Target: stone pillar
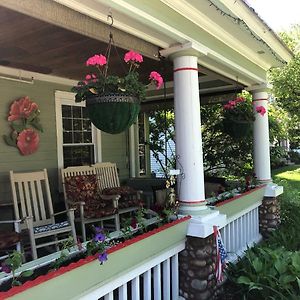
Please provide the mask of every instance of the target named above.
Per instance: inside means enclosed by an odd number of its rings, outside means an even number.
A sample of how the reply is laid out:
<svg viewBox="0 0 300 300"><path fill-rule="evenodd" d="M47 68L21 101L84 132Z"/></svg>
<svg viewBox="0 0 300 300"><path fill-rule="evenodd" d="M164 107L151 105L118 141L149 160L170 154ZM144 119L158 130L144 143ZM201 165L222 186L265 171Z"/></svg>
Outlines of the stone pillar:
<svg viewBox="0 0 300 300"><path fill-rule="evenodd" d="M177 163L177 167L180 171L177 181L178 190L180 205L180 213L185 214L196 215L200 214L201 210L206 209L204 181L203 160L200 111L199 82L198 75L197 51L191 48L182 48L169 49L162 51L162 54L170 56L174 63L174 95L175 117L176 149Z"/></svg>
<svg viewBox="0 0 300 300"><path fill-rule="evenodd" d="M277 229L281 222L280 215L280 203L278 198L276 197L264 197L262 204L259 208L259 226L261 235L265 238L268 238L273 231Z"/></svg>
<svg viewBox="0 0 300 300"><path fill-rule="evenodd" d="M186 247L185 250L180 253L179 258L179 262L180 270L179 268L180 286L180 296L187 300L193 299L198 300L216 299L218 295L221 291L217 285L215 273L216 251L216 246L214 237L211 235L206 238L187 237Z"/></svg>
<svg viewBox="0 0 300 300"><path fill-rule="evenodd" d="M253 107L255 118L253 129L254 151L254 167L255 173L259 182L264 183L268 183L272 181L271 177L270 154L269 132L268 115L268 93L266 87L262 87L251 91L253 98ZM256 112L256 108L261 106L265 108L266 112L264 115L262 115Z"/></svg>

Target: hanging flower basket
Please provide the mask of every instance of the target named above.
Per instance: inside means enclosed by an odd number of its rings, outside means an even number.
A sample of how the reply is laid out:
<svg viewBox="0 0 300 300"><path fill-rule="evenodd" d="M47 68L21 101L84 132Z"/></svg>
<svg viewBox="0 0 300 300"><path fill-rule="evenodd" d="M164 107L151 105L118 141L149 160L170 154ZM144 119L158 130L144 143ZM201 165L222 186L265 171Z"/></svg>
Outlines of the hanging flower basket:
<svg viewBox="0 0 300 300"><path fill-rule="evenodd" d="M115 134L120 133L124 131L132 125L136 119L140 110L140 102L137 97L121 94L111 93L98 96L91 96L86 99L86 104L88 111L89 117L92 123L99 129L103 131L111 134Z"/></svg>
<svg viewBox="0 0 300 300"><path fill-rule="evenodd" d="M140 109L140 102L145 98L147 85L140 81L137 70L143 61L143 56L139 53L131 50L124 55L124 62L129 66L129 70L123 76L111 75L109 71L109 65L112 46L120 59L120 57L115 46L112 33L110 31L108 46L105 55L100 54L96 54L88 58L86 62L86 66L95 68L98 74L91 73L86 75L85 79L72 88L72 91L76 93L75 102L86 101L87 110L92 123L100 130L113 134L119 133L130 127L136 119ZM157 89L161 87L163 83L163 79L158 72L152 71L149 75L150 83L154 83ZM113 23L113 17L109 15L112 20L111 27Z"/></svg>
<svg viewBox="0 0 300 300"><path fill-rule="evenodd" d="M223 124L224 132L231 136L234 140L235 139L247 138L251 136L252 130L253 121L245 120L237 120L229 119L225 118L224 120L223 118Z"/></svg>

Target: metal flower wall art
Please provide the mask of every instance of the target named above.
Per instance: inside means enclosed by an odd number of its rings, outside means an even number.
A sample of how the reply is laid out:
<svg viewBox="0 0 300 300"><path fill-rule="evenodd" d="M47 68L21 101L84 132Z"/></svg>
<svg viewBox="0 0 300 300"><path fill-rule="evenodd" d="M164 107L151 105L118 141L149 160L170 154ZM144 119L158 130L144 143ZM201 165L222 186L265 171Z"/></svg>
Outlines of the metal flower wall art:
<svg viewBox="0 0 300 300"><path fill-rule="evenodd" d="M29 97L26 96L14 101L11 105L9 113L8 118L12 131L9 135L4 135L3 138L7 145L12 146L18 148L19 151L23 156L32 154L38 150L39 144L40 139L39 132L43 132L39 117L40 113L38 106L35 102L31 101Z"/></svg>

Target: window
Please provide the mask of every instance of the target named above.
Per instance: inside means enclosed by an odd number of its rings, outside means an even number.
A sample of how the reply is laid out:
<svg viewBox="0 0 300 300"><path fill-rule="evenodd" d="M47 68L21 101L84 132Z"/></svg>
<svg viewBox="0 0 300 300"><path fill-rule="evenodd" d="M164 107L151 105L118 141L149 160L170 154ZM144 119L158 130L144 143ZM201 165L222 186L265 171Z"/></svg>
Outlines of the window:
<svg viewBox="0 0 300 300"><path fill-rule="evenodd" d="M89 165L95 163L95 161L100 161L100 131L94 127L88 117L84 102L75 103L74 97L74 93L61 92L57 91L55 95L56 103L57 138L58 164L58 168L65 168L70 166L85 165Z"/></svg>

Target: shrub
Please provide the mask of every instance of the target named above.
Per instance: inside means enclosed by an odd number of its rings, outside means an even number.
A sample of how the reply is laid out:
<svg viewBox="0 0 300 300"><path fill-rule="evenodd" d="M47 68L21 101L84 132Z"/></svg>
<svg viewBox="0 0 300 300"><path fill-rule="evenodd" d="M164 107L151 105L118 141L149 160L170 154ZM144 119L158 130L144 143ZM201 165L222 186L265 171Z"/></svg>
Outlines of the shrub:
<svg viewBox="0 0 300 300"><path fill-rule="evenodd" d="M300 164L300 153L295 151L289 151L289 154L288 152L291 161L295 163L296 164Z"/></svg>

